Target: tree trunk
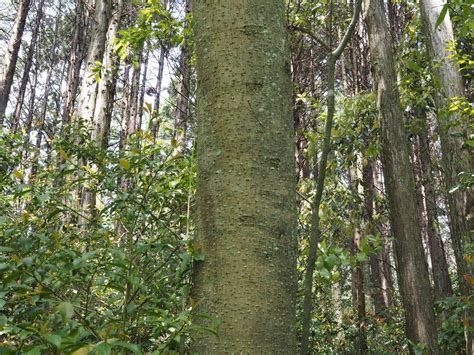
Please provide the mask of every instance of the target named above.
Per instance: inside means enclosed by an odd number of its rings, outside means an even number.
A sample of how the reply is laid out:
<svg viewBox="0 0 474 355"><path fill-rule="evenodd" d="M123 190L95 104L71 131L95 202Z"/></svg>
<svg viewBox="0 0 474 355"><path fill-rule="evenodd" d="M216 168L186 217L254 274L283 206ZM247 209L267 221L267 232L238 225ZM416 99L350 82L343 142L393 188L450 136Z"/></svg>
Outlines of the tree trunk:
<svg viewBox="0 0 474 355"><path fill-rule="evenodd" d="M45 80L44 89L43 100L39 117L39 126L37 130L36 142L35 146L36 146L35 154L32 161L32 166L30 174L30 181L34 181L39 167L39 161L41 153L41 147L42 141L46 127L46 122L49 96L52 86L53 70L57 59L56 52L58 41L58 34L61 17L61 0L58 6L59 10L57 14L53 32L53 40L49 52L49 61L52 65L49 65Z"/></svg>
<svg viewBox="0 0 474 355"><path fill-rule="evenodd" d="M197 144L198 155L197 212L197 234L193 252L204 255L205 260L195 262L192 298L194 302L194 326L209 324L202 314L220 319L217 337L209 332L195 330L193 334L192 352L203 354L234 353L269 354L292 354L296 353L295 312L297 283L296 264L296 195L293 128L291 108L291 85L284 2L271 0L238 1L233 0L211 1L198 0L194 2L194 25L197 55L198 89L198 121Z"/></svg>
<svg viewBox="0 0 474 355"><path fill-rule="evenodd" d="M62 131L64 128L65 124L69 122L71 113L73 110L74 103L79 83L80 70L83 62L84 38L83 0L77 0L75 16L74 29L69 57L67 81L67 92L65 96L65 102L62 114Z"/></svg>
<svg viewBox="0 0 474 355"><path fill-rule="evenodd" d="M37 13L34 27L32 31L30 44L28 50L27 57L26 55L25 65L22 76L17 100L14 115L14 119L12 123L11 130L12 132L16 132L18 128L20 120L21 112L24 103L24 99L26 92L27 85L29 80L30 72L33 62L33 57L35 52L42 19L43 15L43 10L44 0L40 0L38 4Z"/></svg>
<svg viewBox="0 0 474 355"><path fill-rule="evenodd" d="M442 9L445 4L445 0L422 0L420 3L424 34L426 38L429 55L432 63L435 82L439 86L439 90L434 96L435 103L438 113L438 131L441 143L442 162L447 189L450 190L460 185L460 173L470 174L473 169L473 161L468 149L462 149L466 135L466 128L459 115L450 113L448 109L451 98L456 97L463 97L463 86L458 65L447 57L450 53L446 50L454 41L454 37L449 12L445 16L443 21L436 29L436 23ZM474 216L474 193L472 187L467 189L461 188L448 193L449 216L452 242L457 266L458 276L461 291L464 296L469 296L472 291L468 276L474 274L474 264L466 262L464 258L466 246L473 242ZM474 325L474 314L466 314L465 320L467 353L474 353L474 333L467 330Z"/></svg>
<svg viewBox="0 0 474 355"><path fill-rule="evenodd" d="M190 51L187 37L185 37L180 56L178 74L179 79L177 87L177 97L175 115L175 130L174 137L177 142L178 149L184 149L186 145L186 140L187 122L189 115L190 75ZM185 7L185 12L187 16L191 13L192 5L192 0L186 0ZM188 26L187 20L184 27Z"/></svg>
<svg viewBox="0 0 474 355"><path fill-rule="evenodd" d="M363 168L362 184L363 188L364 204L364 210L363 215L366 228L365 229L367 234L376 235L375 224L373 219L375 194L374 171L374 159L368 158L367 163ZM384 301L382 275L380 260L382 257L381 253L374 255L369 255L369 264L370 292L375 310L375 314L379 316L386 316L386 305Z"/></svg>
<svg viewBox="0 0 474 355"><path fill-rule="evenodd" d="M114 50L114 41L120 27L123 7L123 0L113 0L112 16L109 23L106 38L106 47L102 62L101 79L98 84L98 89L93 122L94 126L92 138L97 141L106 149L108 143L110 127L112 117L113 103L115 95L118 67L119 62Z"/></svg>
<svg viewBox="0 0 474 355"><path fill-rule="evenodd" d="M385 14L382 0L365 0L365 7L367 11L366 19L368 27L370 52L375 85L377 93L377 105L381 124L382 154L384 166L384 176L387 189L390 214L395 241L395 247L398 264L399 285L405 312L407 337L414 343L420 343L427 347L432 354L438 354L436 325L434 321L433 302L428 271L423 251L420 227L417 210L413 170L410 164L410 155L405 133L403 113L400 102L392 50L392 41Z"/></svg>
<svg viewBox="0 0 474 355"><path fill-rule="evenodd" d="M5 118L6 110L12 85L20 47L21 43L27 15L29 10L30 0L21 0L18 8L12 35L11 35L6 53L3 60L3 70L0 74L0 127L2 126Z"/></svg>
<svg viewBox="0 0 474 355"><path fill-rule="evenodd" d="M352 273L352 279L354 291L354 295L353 304L357 314L358 333L357 350L357 354L368 354L368 349L366 327L366 307L364 287L364 281L363 264L358 263ZM361 234L360 229L357 225L354 229L354 237L353 241L354 247L354 253L358 253L360 251L361 241Z"/></svg>
<svg viewBox="0 0 474 355"><path fill-rule="evenodd" d="M431 257L434 286L435 296L437 300L441 300L445 298L453 295L453 290L448 270L448 266L441 236L438 225L438 219L436 199L436 193L434 188L434 184L428 130L426 112L421 113L423 119L424 125L417 138L419 143L419 150L422 173L422 182L424 190L424 195L426 208L427 228L427 232Z"/></svg>
<svg viewBox="0 0 474 355"><path fill-rule="evenodd" d="M108 27L112 4L111 0L95 0L95 19L87 54L86 65L80 90L80 93L76 116L84 120L87 126L92 126L92 122L94 115L98 90L98 82L95 73L97 62L102 62L105 48Z"/></svg>

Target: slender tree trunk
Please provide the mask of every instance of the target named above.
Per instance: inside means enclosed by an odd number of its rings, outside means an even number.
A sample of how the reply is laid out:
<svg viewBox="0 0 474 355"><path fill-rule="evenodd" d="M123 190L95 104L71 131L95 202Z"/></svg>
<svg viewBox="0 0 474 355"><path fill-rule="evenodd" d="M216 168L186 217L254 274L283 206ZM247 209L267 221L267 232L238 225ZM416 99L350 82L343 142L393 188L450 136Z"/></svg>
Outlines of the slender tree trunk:
<svg viewBox="0 0 474 355"><path fill-rule="evenodd" d="M375 222L373 219L375 196L376 196L374 178L374 160L368 157L367 163L363 168L362 184L363 188L364 204L364 210L363 215L366 228L365 229L367 234L376 235ZM370 288L370 293L374 306L376 315L381 316L386 316L386 305L384 301L382 275L380 260L382 257L381 253L374 255L369 255L369 274L371 287Z"/></svg>
<svg viewBox="0 0 474 355"><path fill-rule="evenodd" d="M11 132L16 132L18 128L20 120L21 112L24 103L24 99L30 75L30 71L32 66L34 54L36 49L36 45L41 25L43 14L43 10L44 0L40 0L38 4L36 18L34 27L32 31L30 43L25 61L25 65L22 76L17 100L14 114L14 118L11 127Z"/></svg>
<svg viewBox="0 0 474 355"><path fill-rule="evenodd" d="M39 167L39 161L41 153L41 147L42 141L46 127L46 123L49 98L49 95L51 91L54 65L57 59L56 52L58 41L58 34L61 17L60 11L62 2L60 0L58 7L59 10L57 14L53 32L53 38L49 52L49 60L52 65L49 65L45 80L43 100L39 117L40 124L37 130L35 155L32 161L32 166L30 176L30 181L34 181ZM51 127L55 124L51 123Z"/></svg>
<svg viewBox="0 0 474 355"><path fill-rule="evenodd" d="M114 41L121 24L121 20L123 7L123 0L113 0L112 15L109 22L106 38L106 47L102 61L101 78L99 82L93 121L94 126L92 138L97 141L105 148L108 144L111 121L116 87L118 67L118 59L114 52Z"/></svg>
<svg viewBox="0 0 474 355"><path fill-rule="evenodd" d="M436 300L440 300L453 295L453 291L448 269L448 265L441 236L438 225L438 219L436 199L436 194L434 185L431 156L426 112L421 113L424 122L424 126L417 138L419 143L419 150L422 173L422 182L424 190L425 203L426 207L427 230L432 266L435 296Z"/></svg>
<svg viewBox="0 0 474 355"><path fill-rule="evenodd" d="M2 126L5 118L6 110L12 85L20 48L27 15L29 10L30 0L21 0L18 8L12 35L11 36L3 61L3 69L0 75L0 127Z"/></svg>
<svg viewBox="0 0 474 355"><path fill-rule="evenodd" d="M147 89L146 85L147 81L148 72L149 54L149 49L146 50L145 58L143 64L143 72L141 81L139 98L138 109L138 127L142 127L145 101L145 93Z"/></svg>
<svg viewBox="0 0 474 355"><path fill-rule="evenodd" d="M219 319L218 337L209 332L193 331L192 352L203 354L234 353L267 354L292 354L296 352L295 310L297 285L296 262L296 190L294 152L294 135L291 108L291 84L284 1L266 0L237 2L233 0L211 1L199 0L194 2L194 29L197 53L198 97L197 165L198 169L197 196L197 235L193 250L206 258L194 263L194 282L192 297L195 303L194 325L209 324L202 314Z"/></svg>
<svg viewBox="0 0 474 355"><path fill-rule="evenodd" d="M395 241L396 256L398 263L399 285L405 313L407 337L413 342L424 344L431 354L438 354L436 325L434 321L433 300L427 267L423 251L420 227L417 211L413 171L410 165L410 155L405 133L403 113L401 107L397 84L392 47L392 42L382 0L365 0L365 6L369 37L370 54L372 62L374 79L377 95L377 105L381 123L382 151L385 181L387 188L390 214Z"/></svg>
<svg viewBox="0 0 474 355"><path fill-rule="evenodd" d="M62 114L62 131L64 128L65 124L69 122L71 113L73 110L74 104L79 84L79 77L83 59L84 43L84 31L83 6L84 8L83 0L76 0L76 6L74 28L74 32L72 37L72 41L69 58L67 81L67 92L65 96L65 102Z"/></svg>
<svg viewBox="0 0 474 355"><path fill-rule="evenodd" d="M317 250L321 235L319 211L324 187L328 157L331 149L331 136L333 121L335 110L335 66L353 33L361 10L361 0L354 5L353 16L351 22L337 48L333 50L328 44L324 44L325 49L328 53L327 68L327 85L328 89L327 100L327 114L324 135L323 147L319 163L316 186L316 192L312 206L311 219L311 226L309 252L305 271L304 286L304 294L302 314L302 338L300 351L301 355L306 355L310 349L310 327L312 311L313 291L313 279L317 254ZM313 34L310 36L320 42L322 41Z"/></svg>
<svg viewBox="0 0 474 355"><path fill-rule="evenodd" d="M177 87L177 97L175 115L175 129L174 138L176 139L179 149L184 149L186 144L187 121L189 116L189 106L190 84L190 51L188 41L189 40L185 37L180 56L178 74L179 79ZM186 16L191 13L192 5L192 0L186 0L185 7ZM185 28L189 25L185 22Z"/></svg>
<svg viewBox="0 0 474 355"><path fill-rule="evenodd" d="M390 221L381 220L377 222L377 229L381 236L381 238L383 249L378 260L379 268L381 272L382 287L382 291L385 307L390 308L394 304L394 300L393 296L394 292L393 281L393 276L392 274L393 270L390 259L392 247L391 236L391 228ZM375 204L376 213L380 216L380 220L387 209L384 203L379 202L385 198L385 188L383 180L382 164L380 160L374 161L375 177L374 181L375 189L379 194Z"/></svg>
<svg viewBox="0 0 474 355"><path fill-rule="evenodd" d="M366 327L366 307L364 285L364 281L363 264L358 264L353 271L352 275L354 287L354 296L353 303L355 307L357 315L358 333L357 349L359 354L368 354L368 349ZM354 237L353 241L354 245L354 253L360 252L361 240L361 232L358 226L354 228Z"/></svg>
<svg viewBox="0 0 474 355"><path fill-rule="evenodd" d="M162 85L163 75L165 56L165 49L163 45L160 49L160 53L158 63L158 70L157 81L155 91L155 98L153 108L153 113L150 127L151 129L153 140L156 142L160 124L160 120L159 113L161 101L161 89Z"/></svg>

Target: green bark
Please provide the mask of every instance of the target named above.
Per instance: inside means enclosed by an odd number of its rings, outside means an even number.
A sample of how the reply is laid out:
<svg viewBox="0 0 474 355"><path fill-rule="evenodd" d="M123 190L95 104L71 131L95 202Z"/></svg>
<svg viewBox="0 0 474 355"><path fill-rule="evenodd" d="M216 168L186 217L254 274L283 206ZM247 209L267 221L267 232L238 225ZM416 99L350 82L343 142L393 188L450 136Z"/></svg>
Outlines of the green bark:
<svg viewBox="0 0 474 355"><path fill-rule="evenodd" d="M269 354L294 354L296 350L295 321L296 285L296 205L295 192L296 188L289 56L283 0L230 0L212 1L196 0L194 4L194 26L197 56L198 89L197 100L197 144L198 164L196 240L195 248L204 254L205 259L194 264L194 284L191 297L194 308L194 326L203 326L208 323L202 314L219 319L218 337L209 332L197 330L193 332L192 352L203 354L234 353Z"/></svg>

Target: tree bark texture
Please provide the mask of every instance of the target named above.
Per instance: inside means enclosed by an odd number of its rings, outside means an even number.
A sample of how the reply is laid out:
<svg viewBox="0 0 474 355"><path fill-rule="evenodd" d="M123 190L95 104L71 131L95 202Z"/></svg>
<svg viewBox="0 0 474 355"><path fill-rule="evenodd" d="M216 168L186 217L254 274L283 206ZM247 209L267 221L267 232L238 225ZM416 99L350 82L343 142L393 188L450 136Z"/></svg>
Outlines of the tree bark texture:
<svg viewBox="0 0 474 355"><path fill-rule="evenodd" d="M69 122L71 113L73 110L75 100L79 84L79 76L83 60L84 42L84 8L83 10L84 5L83 0L77 0L76 3L74 30L71 41L72 41L69 57L67 79L67 91L65 95L65 101L62 114L62 125L61 129L64 130L65 124Z"/></svg>
<svg viewBox="0 0 474 355"><path fill-rule="evenodd" d="M112 4L112 0L95 0L95 12L94 25L91 32L91 37L88 49L85 68L81 85L76 116L84 120L89 127L92 127L92 122L94 115L98 90L98 83L94 72L99 62L102 63L105 46L108 27Z"/></svg>
<svg viewBox="0 0 474 355"><path fill-rule="evenodd" d="M197 56L198 89L197 104L198 115L197 132L197 235L194 250L204 253L205 260L195 262L192 296L194 307L194 324L198 326L207 324L201 313L219 319L218 337L211 333L197 330L193 332L192 352L203 354L234 353L265 354L292 354L296 353L295 316L296 290L296 195L293 128L291 105L291 88L288 45L284 2L271 0L195 0L194 5L194 26Z"/></svg>
<svg viewBox="0 0 474 355"><path fill-rule="evenodd" d="M392 50L392 42L382 0L365 0L366 20L368 27L370 52L375 86L377 95L377 104L381 126L382 153L384 168L385 183L387 188L390 215L395 242L395 247L398 264L399 285L405 312L407 337L414 343L420 343L427 347L431 354L438 354L436 325L434 321L433 300L427 265L425 260L421 236L420 224L417 211L415 182L412 168L410 164L410 155L405 133L403 113L400 102Z"/></svg>
<svg viewBox="0 0 474 355"><path fill-rule="evenodd" d="M98 89L93 121L94 127L92 134L93 139L100 141L103 147L107 147L112 116L113 102L115 96L118 68L119 62L116 54L114 54L114 41L121 24L121 20L124 0L113 0L112 16L109 22L106 38L106 47L104 53L102 62L101 79L98 84Z"/></svg>
<svg viewBox="0 0 474 355"><path fill-rule="evenodd" d="M5 118L6 110L12 85L20 47L26 20L30 5L30 0L21 0L19 4L12 34L10 38L6 53L5 54L3 62L3 70L0 74L0 127L2 126Z"/></svg>
<svg viewBox="0 0 474 355"><path fill-rule="evenodd" d="M37 12L34 26L32 31L30 44L28 50L19 90L18 97L15 108L14 117L11 127L11 131L16 132L18 128L20 120L21 112L24 102L24 98L26 93L27 85L29 80L30 72L33 63L33 59L36 48L36 44L38 39L40 28L43 15L43 10L44 0L40 0L37 6Z"/></svg>
<svg viewBox="0 0 474 355"><path fill-rule="evenodd" d="M432 164L430 149L430 141L428 133L428 129L426 113L421 112L424 124L423 128L417 137L419 146L419 158L421 163L422 175L422 183L424 191L424 197L426 208L427 230L432 266L435 296L437 301L453 295L453 291L448 269L448 265L445 253L444 246L439 229L436 198L436 193L434 184Z"/></svg>
<svg viewBox="0 0 474 355"><path fill-rule="evenodd" d="M446 50L455 41L449 11L445 16L443 21L436 29L436 23L442 9L445 4L445 0L422 0L420 3L423 28L427 43L428 51L432 64L435 81L439 86L439 90L434 96L435 104L438 112L438 130L441 144L442 162L447 189L450 190L461 184L460 173L471 174L473 170L473 163L472 152L463 146L467 131L461 117L448 111L450 100L454 97L462 97L464 93L462 80L459 70L459 66L451 59L447 57L450 53ZM472 287L468 281L474 273L474 264L466 262L464 258L466 251L466 246L474 242L474 194L473 187L466 188L460 188L447 194L452 243L457 266L458 277L462 294L468 297L472 294ZM474 353L474 332L467 330L474 325L474 313L472 311L465 316L467 353Z"/></svg>

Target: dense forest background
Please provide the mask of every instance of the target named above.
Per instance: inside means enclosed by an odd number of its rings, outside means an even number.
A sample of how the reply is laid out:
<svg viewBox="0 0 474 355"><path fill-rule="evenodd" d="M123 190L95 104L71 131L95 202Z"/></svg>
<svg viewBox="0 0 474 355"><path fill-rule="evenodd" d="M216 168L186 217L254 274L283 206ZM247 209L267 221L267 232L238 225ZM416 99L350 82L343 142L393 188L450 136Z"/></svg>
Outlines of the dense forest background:
<svg viewBox="0 0 474 355"><path fill-rule="evenodd" d="M199 303L192 295L194 265L208 260L200 241L196 241L196 128L197 80L195 27L200 28L192 11L206 1L176 0L1 0L0 5L0 206L0 354L33 354L188 353L195 331L219 337L219 318L203 314L207 321L197 321L193 311ZM297 249L296 337L302 353L472 353L473 349L474 310L473 237L474 210L473 129L474 19L473 0L378 1L286 0L284 17L289 35L292 115L297 187L295 194ZM272 131L266 121L258 122L258 130ZM249 10L255 1L241 1ZM219 201L218 209L234 201ZM258 112L249 102L246 110ZM249 25L246 31L258 31Z"/></svg>

